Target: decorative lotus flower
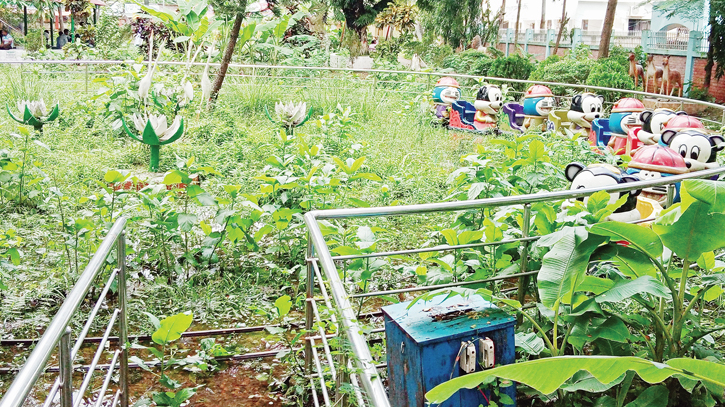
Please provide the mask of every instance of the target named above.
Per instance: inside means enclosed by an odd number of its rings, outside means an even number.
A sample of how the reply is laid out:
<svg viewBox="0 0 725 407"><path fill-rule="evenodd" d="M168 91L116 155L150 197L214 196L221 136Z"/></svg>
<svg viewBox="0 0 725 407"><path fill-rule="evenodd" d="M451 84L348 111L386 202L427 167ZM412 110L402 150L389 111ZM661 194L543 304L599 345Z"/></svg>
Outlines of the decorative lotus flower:
<svg viewBox="0 0 725 407"><path fill-rule="evenodd" d="M6 103L7 110L12 119L24 125L32 125L36 131L42 132L43 125L55 120L59 115L59 106L57 103L50 114L44 102L41 98L39 101L32 101L22 100L18 102L17 107L22 119L12 113L10 107Z"/></svg>
<svg viewBox="0 0 725 407"><path fill-rule="evenodd" d="M158 171L159 164L160 146L172 143L180 138L184 132L183 120L180 116L176 116L169 127L167 123L167 119L165 115L144 115L134 114L132 118L134 126L140 135L135 134L128 126L123 118L123 125L126 132L133 139L149 145L151 150L150 170L154 172Z"/></svg>
<svg viewBox="0 0 725 407"><path fill-rule="evenodd" d="M292 102L288 103L279 103L275 103L275 112L277 117L276 121L272 119L266 107L265 110L269 119L274 123L278 123L289 131L293 131L293 129L300 126L306 122L312 114L313 109L310 109L307 113L307 106L305 102L301 102L296 104Z"/></svg>
<svg viewBox="0 0 725 407"><path fill-rule="evenodd" d="M192 101L193 101L194 93L193 86L190 81L186 81L183 85L183 91L182 100L179 105L184 106L188 104Z"/></svg>

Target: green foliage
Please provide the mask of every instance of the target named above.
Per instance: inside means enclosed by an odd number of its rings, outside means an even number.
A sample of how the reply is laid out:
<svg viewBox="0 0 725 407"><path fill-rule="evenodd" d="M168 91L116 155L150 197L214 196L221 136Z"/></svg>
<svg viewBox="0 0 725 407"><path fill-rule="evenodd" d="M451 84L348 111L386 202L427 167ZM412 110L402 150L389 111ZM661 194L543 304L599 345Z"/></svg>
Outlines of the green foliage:
<svg viewBox="0 0 725 407"><path fill-rule="evenodd" d="M565 381L581 370L591 373L594 379L605 385L614 381L629 371L634 371L647 383L660 383L675 375L689 380L700 381L710 387L722 389L725 385L725 366L714 362L684 358L672 359L663 364L635 357L589 357L561 356L563 357L548 358L513 364L462 376L437 386L426 394L426 399L433 404L441 404L461 388L474 388L483 383L489 383L491 378L503 378L522 383L544 394L551 394L563 385ZM667 405L657 404L651 399L648 404L643 400L632 405ZM655 386L655 391L667 393L667 389L663 386ZM540 374L543 370L548 374ZM650 393L645 393L649 399Z"/></svg>
<svg viewBox="0 0 725 407"><path fill-rule="evenodd" d="M566 57L557 62L553 62L539 67L532 73L529 79L537 81L558 82L577 84L585 84L588 77L597 62L590 59L573 59ZM559 95L564 95L571 94L578 92L562 86L552 86L551 89L554 94Z"/></svg>
<svg viewBox="0 0 725 407"><path fill-rule="evenodd" d="M470 49L460 53L451 55L443 59L441 67L453 69L454 72L462 74L473 75L488 76L492 65L493 65L495 60L485 53L477 50Z"/></svg>
<svg viewBox="0 0 725 407"><path fill-rule="evenodd" d="M614 58L609 58L604 60L599 60L591 70L586 80L587 85L606 87L621 89L629 89L634 90L634 84L633 79L629 76L627 67L618 60ZM617 100L624 97L625 93L621 92L598 91L597 93L605 97L605 100Z"/></svg>
<svg viewBox="0 0 725 407"><path fill-rule="evenodd" d="M27 52L35 52L45 48L45 39L43 36L43 29L31 29L25 37L25 48Z"/></svg>
<svg viewBox="0 0 725 407"><path fill-rule="evenodd" d="M502 78L519 79L528 79L535 67L535 63L531 61L529 56L524 56L517 54L515 54L508 57L496 58L491 65L487 76ZM526 83L514 83L510 85L517 90L522 91L528 87Z"/></svg>
<svg viewBox="0 0 725 407"><path fill-rule="evenodd" d="M480 35L484 43L492 41L498 30L498 15L492 15L489 3L475 0L422 0L417 3L420 8L427 15L422 19L427 30L443 38L448 45L465 49L476 35Z"/></svg>

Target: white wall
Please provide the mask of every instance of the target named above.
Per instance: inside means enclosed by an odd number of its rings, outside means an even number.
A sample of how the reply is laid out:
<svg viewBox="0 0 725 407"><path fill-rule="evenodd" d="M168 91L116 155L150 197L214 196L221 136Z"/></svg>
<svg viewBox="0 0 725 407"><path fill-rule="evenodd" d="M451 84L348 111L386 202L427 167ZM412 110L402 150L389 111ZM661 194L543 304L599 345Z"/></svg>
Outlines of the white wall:
<svg viewBox="0 0 725 407"><path fill-rule="evenodd" d="M582 20L588 20L588 31L600 31L602 27L607 5L607 0L567 0L567 15L571 18L567 28L582 28ZM614 27L615 32L627 32L629 19L651 19L651 5L636 7L643 2L639 0L620 0L616 9ZM523 29L531 28L531 24L535 24L535 28L539 30L542 10L542 0L522 0L520 21ZM551 20L554 30L558 27L562 12L562 0L546 0L546 21ZM514 29L518 4L517 0L506 0L506 9L504 20L509 22L509 27ZM491 8L494 13L500 9L502 0L490 0Z"/></svg>

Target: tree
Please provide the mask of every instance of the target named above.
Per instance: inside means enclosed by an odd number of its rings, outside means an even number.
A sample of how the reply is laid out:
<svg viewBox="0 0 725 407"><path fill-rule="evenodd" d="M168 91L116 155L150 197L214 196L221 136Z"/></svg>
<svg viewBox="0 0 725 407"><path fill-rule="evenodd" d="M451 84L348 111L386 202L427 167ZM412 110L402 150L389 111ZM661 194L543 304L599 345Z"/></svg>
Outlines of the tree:
<svg viewBox="0 0 725 407"><path fill-rule="evenodd" d="M542 10L541 14L540 29L543 30L546 28L546 6L547 0L542 0L542 5L541 10Z"/></svg>
<svg viewBox="0 0 725 407"><path fill-rule="evenodd" d="M569 19L566 14L566 0L563 0L562 13L559 29L553 53L553 55L556 55L558 51L562 34Z"/></svg>
<svg viewBox="0 0 725 407"><path fill-rule="evenodd" d="M609 54L609 49L612 33L614 21L615 14L618 0L609 0L608 3L605 15L603 29L601 35L600 43L599 48L599 54L598 58L607 58Z"/></svg>
<svg viewBox="0 0 725 407"><path fill-rule="evenodd" d="M345 18L345 23L349 33L355 34L350 48L351 54L359 54L363 53L367 50L363 48L363 44L367 44L367 27L375 22L375 19L379 13L386 9L389 5L393 4L393 0L331 0L330 4L340 10Z"/></svg>
<svg viewBox="0 0 725 407"><path fill-rule="evenodd" d="M236 45L243 20L246 12L247 0L210 0L215 12L230 18L235 18L229 35L229 39L221 62L220 67L212 87L210 99L215 101L223 83L230 63L235 50Z"/></svg>
<svg viewBox="0 0 725 407"><path fill-rule="evenodd" d="M482 4L488 4L479 0L417 0L418 7L429 14L431 18L426 22L427 29L442 37L451 46L456 47L463 43L468 44L476 35L480 35L484 40L484 33L481 32L481 27L478 23L482 15Z"/></svg>

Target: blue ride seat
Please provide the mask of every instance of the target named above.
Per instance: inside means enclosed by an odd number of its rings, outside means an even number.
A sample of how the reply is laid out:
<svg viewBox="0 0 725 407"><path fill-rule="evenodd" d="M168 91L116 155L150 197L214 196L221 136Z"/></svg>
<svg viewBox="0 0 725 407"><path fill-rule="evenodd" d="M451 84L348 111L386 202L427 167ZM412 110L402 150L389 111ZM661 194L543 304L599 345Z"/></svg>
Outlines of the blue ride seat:
<svg viewBox="0 0 725 407"><path fill-rule="evenodd" d="M592 121L592 130L596 136L596 147L606 148L612 135L609 124L609 119L599 118Z"/></svg>
<svg viewBox="0 0 725 407"><path fill-rule="evenodd" d="M452 103L452 109L457 111L460 115L461 121L464 125L473 126L475 117L476 110L473 104L466 101L460 100Z"/></svg>
<svg viewBox="0 0 725 407"><path fill-rule="evenodd" d="M509 118L509 125L512 129L517 130L521 132L525 132L523 125L525 117L523 113L523 105L516 103L507 103L503 105L502 110Z"/></svg>

